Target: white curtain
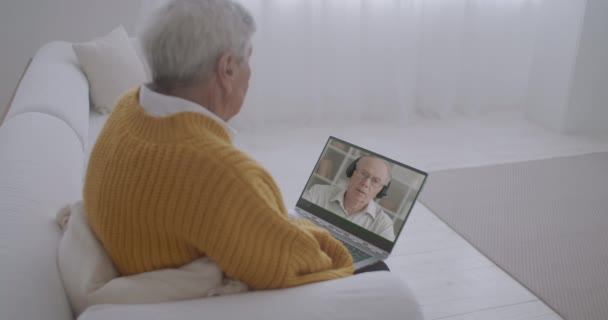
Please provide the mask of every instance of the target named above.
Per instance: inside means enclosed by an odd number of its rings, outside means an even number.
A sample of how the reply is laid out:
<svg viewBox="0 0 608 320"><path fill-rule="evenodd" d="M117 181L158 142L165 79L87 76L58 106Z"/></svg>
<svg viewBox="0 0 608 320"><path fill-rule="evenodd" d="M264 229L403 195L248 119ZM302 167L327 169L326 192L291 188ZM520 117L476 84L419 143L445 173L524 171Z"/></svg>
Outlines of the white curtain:
<svg viewBox="0 0 608 320"><path fill-rule="evenodd" d="M253 74L250 91L243 113L245 118L263 121L282 121L297 118L305 123L360 120L405 123L416 113L433 117L444 117L456 114L477 114L521 109L524 103L533 53L540 0L240 0L256 18L258 30L254 39Z"/></svg>

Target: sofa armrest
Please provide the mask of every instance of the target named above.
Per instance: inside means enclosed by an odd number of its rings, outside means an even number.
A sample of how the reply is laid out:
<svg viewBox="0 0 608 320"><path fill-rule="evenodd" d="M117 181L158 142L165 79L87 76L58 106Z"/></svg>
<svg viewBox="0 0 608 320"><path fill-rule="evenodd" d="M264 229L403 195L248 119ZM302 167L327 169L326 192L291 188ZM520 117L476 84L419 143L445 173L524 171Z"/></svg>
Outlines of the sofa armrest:
<svg viewBox="0 0 608 320"><path fill-rule="evenodd" d="M80 66L70 42L55 41L46 44L37 51L22 78L17 88L9 111L6 116L7 120L24 113L43 113L57 118L63 121L75 131L84 149L88 140L89 106L89 94L88 81Z"/></svg>
<svg viewBox="0 0 608 320"><path fill-rule="evenodd" d="M44 319L65 320L72 319L72 313L62 285L56 261L56 251L61 235L54 218L59 209L65 205L73 202L81 197L83 152L78 138L72 129L59 119L45 114L37 113L26 113L9 118L0 129L0 225L0 281L2 293L0 297L0 319Z"/></svg>
<svg viewBox="0 0 608 320"><path fill-rule="evenodd" d="M169 303L144 305L99 305L89 308L80 316L78 320L137 319L155 320L160 319L265 319L291 319L296 320L325 319L330 320L349 319L418 320L423 318L420 309L409 290L399 277L389 272L371 272L341 279L311 284L288 289L261 291L225 296Z"/></svg>

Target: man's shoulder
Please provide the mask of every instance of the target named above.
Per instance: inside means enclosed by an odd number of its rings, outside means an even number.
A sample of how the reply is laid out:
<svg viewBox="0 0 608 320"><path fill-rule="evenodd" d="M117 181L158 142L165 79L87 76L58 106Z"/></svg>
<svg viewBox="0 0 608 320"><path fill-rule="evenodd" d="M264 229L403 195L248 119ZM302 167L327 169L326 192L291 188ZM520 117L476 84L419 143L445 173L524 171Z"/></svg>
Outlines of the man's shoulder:
<svg viewBox="0 0 608 320"><path fill-rule="evenodd" d="M258 162L243 151L230 144L218 143L201 143L190 147L204 163L217 168L223 168L231 170L235 173L239 173L243 174L263 170L262 166Z"/></svg>
<svg viewBox="0 0 608 320"><path fill-rule="evenodd" d="M308 200L314 203L319 204L328 202L335 198L338 193L343 192L339 187L330 185L322 184L316 184L311 187L304 193L303 197Z"/></svg>
<svg viewBox="0 0 608 320"><path fill-rule="evenodd" d="M309 190L309 193L317 195L322 195L328 198L330 198L334 197L339 193L344 191L337 186L324 184L315 184L317 185L313 185Z"/></svg>
<svg viewBox="0 0 608 320"><path fill-rule="evenodd" d="M315 190L313 191L325 192L332 191L336 188L334 186L323 184L314 184L310 189L311 191Z"/></svg>

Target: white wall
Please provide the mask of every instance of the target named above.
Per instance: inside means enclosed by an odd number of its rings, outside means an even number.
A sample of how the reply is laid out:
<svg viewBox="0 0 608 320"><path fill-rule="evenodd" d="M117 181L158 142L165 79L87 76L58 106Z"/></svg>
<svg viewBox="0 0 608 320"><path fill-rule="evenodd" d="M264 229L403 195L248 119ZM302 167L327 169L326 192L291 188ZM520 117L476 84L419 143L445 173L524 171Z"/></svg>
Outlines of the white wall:
<svg viewBox="0 0 608 320"><path fill-rule="evenodd" d="M570 98L571 82L577 56L585 9L586 0L549 0L543 2L540 12L541 18L539 24L535 52L532 65L528 89L527 102L527 117L551 129L562 131L568 111L568 102Z"/></svg>
<svg viewBox="0 0 608 320"><path fill-rule="evenodd" d="M583 26L579 50L572 83L572 88L565 130L571 132L608 132L608 4L607 0L588 0Z"/></svg>
<svg viewBox="0 0 608 320"><path fill-rule="evenodd" d="M527 94L527 117L547 127L561 132L594 134L599 133L608 133L608 59L608 35L608 0L552 0L543 2L535 55Z"/></svg>
<svg viewBox="0 0 608 320"><path fill-rule="evenodd" d="M2 0L0 6L0 114L8 102L29 57L33 56L38 48L47 42L54 40L63 40L75 42L88 40L107 33L120 24L124 25L129 33L133 34L141 18L140 5L143 0L58 0L51 1L38 0Z"/></svg>

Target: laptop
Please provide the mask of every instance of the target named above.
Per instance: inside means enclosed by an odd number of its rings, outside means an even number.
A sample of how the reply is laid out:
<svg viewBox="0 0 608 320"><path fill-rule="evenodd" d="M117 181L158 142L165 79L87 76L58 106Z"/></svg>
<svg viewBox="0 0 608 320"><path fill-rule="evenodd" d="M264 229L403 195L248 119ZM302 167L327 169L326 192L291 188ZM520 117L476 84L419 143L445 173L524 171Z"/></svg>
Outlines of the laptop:
<svg viewBox="0 0 608 320"><path fill-rule="evenodd" d="M312 221L319 226L327 230L347 247L353 257L354 269L357 270L387 258L390 254L426 181L427 173L330 135L297 203L295 210L298 216Z"/></svg>

